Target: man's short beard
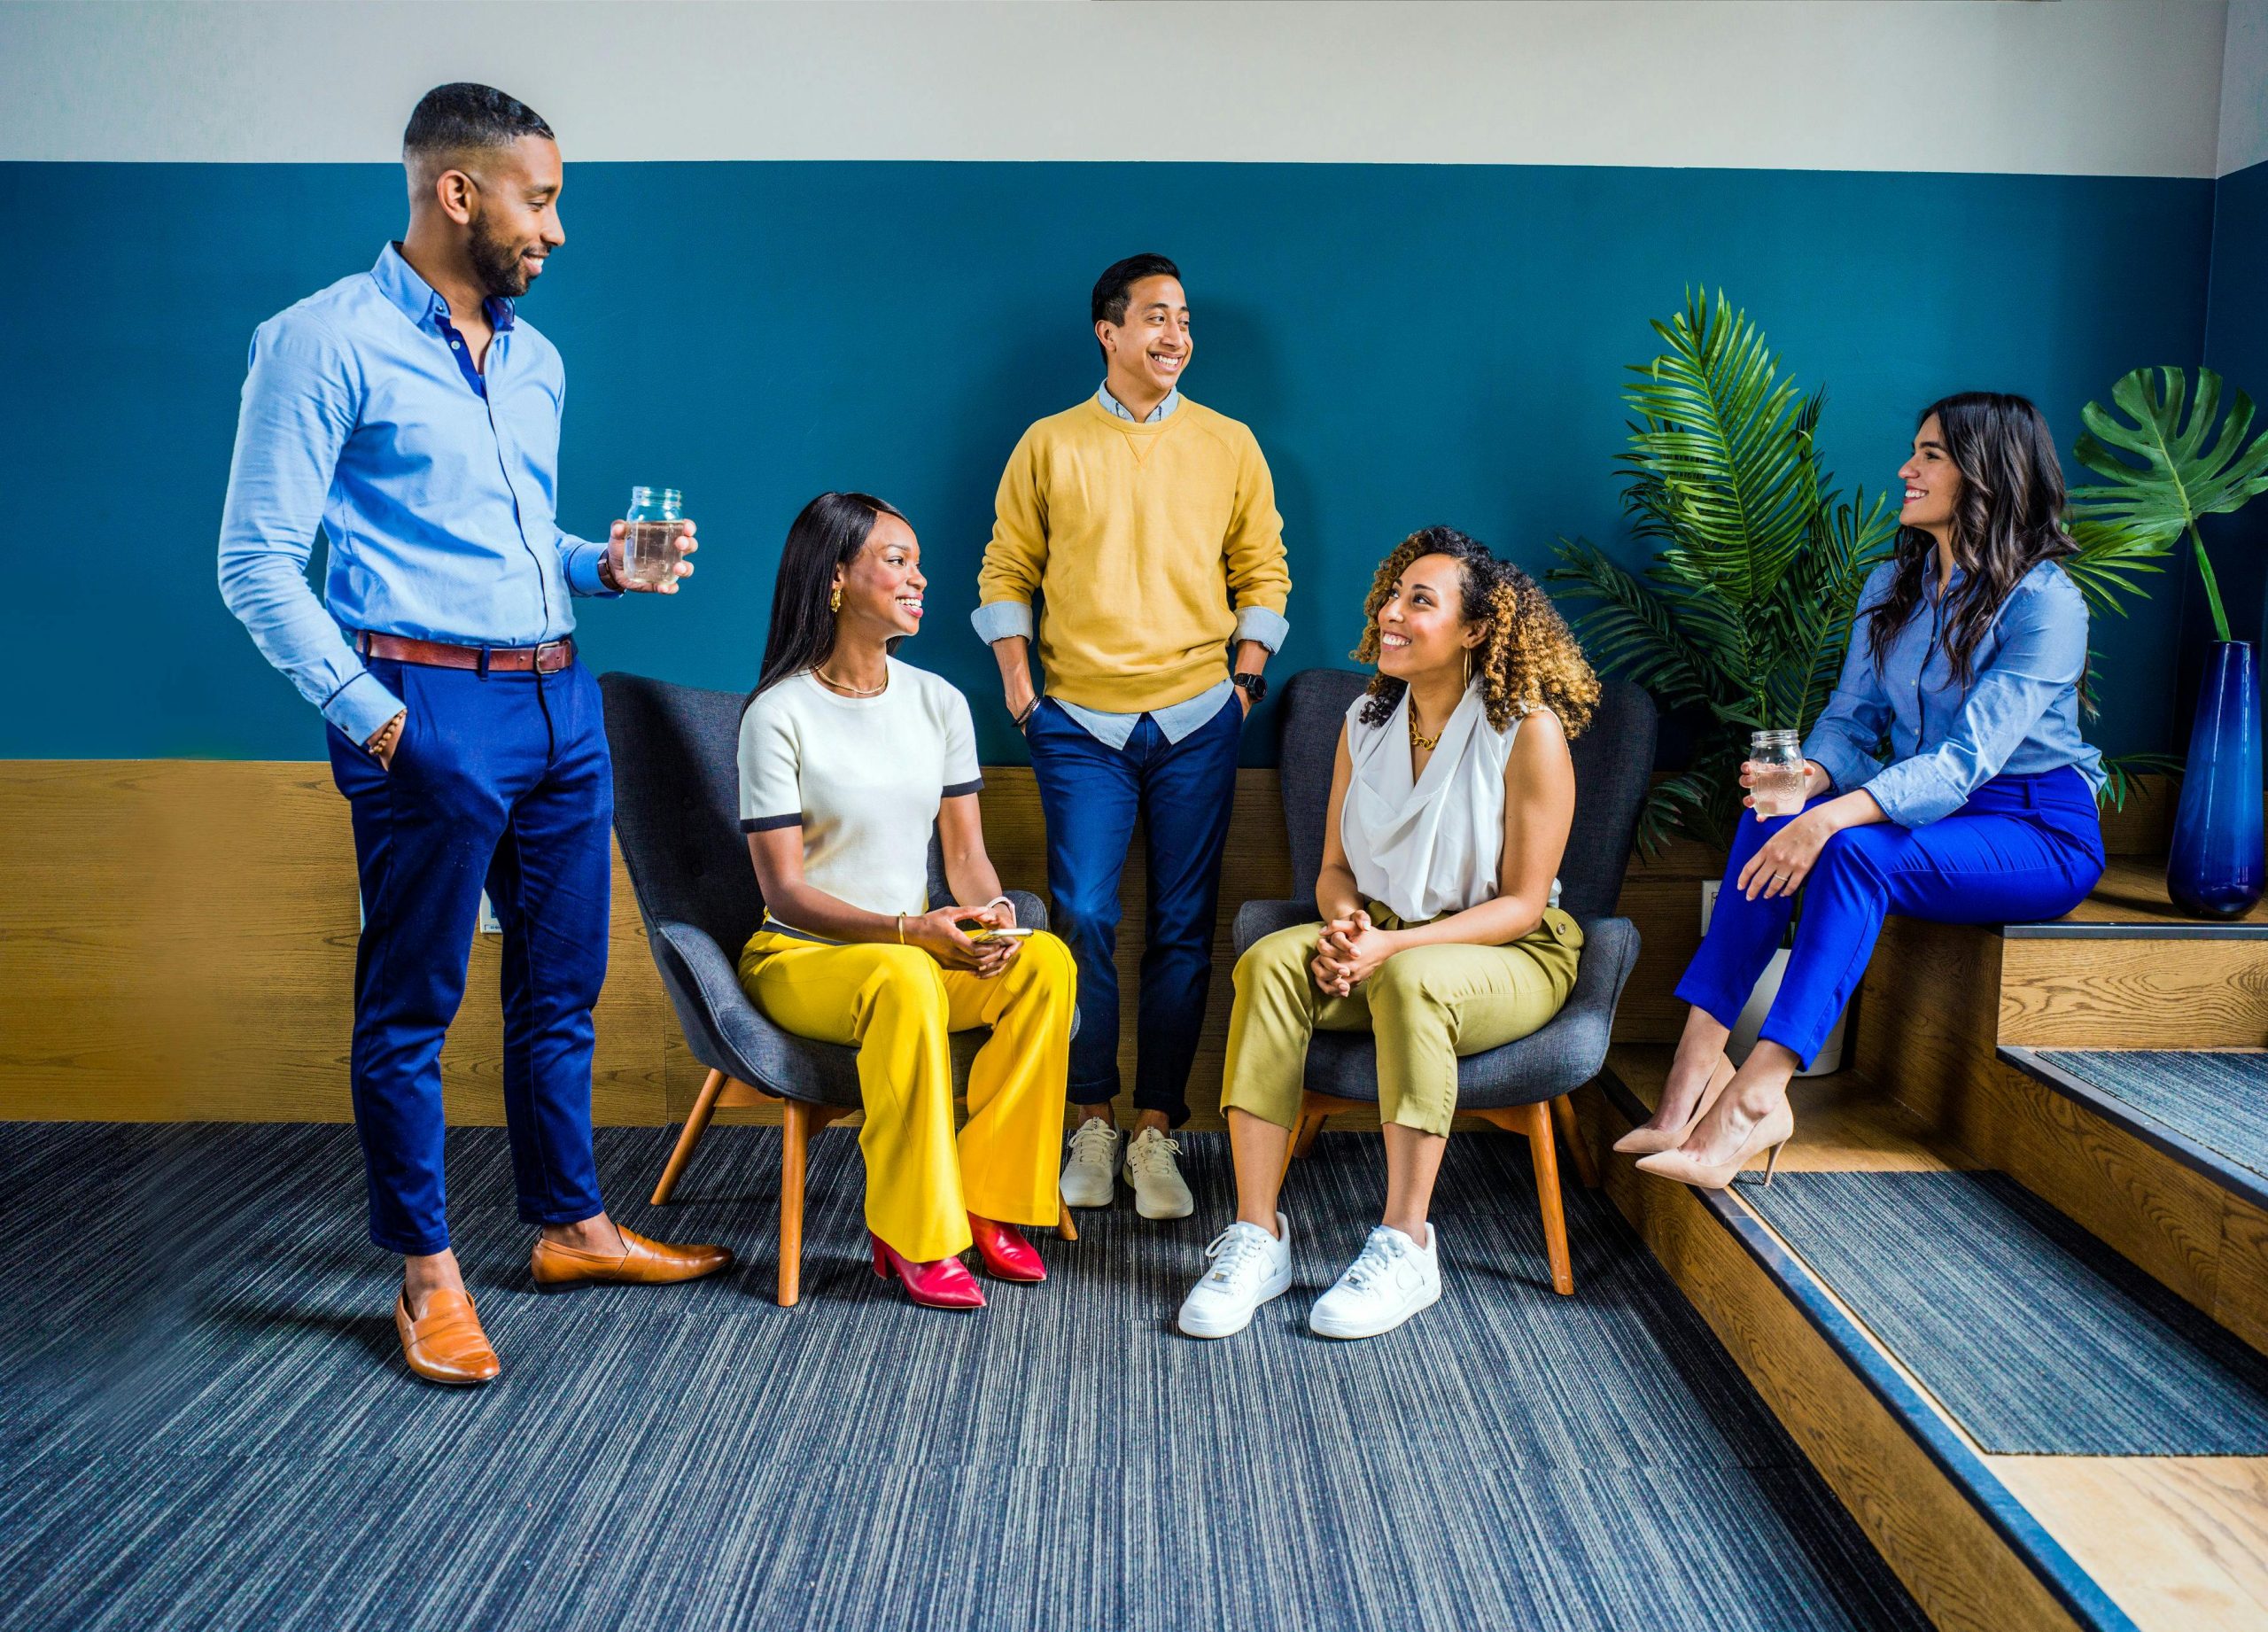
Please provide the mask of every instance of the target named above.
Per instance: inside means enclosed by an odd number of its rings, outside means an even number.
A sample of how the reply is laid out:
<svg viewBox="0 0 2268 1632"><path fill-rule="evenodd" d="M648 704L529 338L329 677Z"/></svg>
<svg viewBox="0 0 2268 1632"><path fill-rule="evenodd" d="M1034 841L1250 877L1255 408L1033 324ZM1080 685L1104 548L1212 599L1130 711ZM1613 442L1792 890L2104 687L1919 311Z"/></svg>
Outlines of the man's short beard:
<svg viewBox="0 0 2268 1632"><path fill-rule="evenodd" d="M531 279L524 268L519 246L490 237L477 221L473 225L468 246L472 267L486 298L517 299L525 293Z"/></svg>

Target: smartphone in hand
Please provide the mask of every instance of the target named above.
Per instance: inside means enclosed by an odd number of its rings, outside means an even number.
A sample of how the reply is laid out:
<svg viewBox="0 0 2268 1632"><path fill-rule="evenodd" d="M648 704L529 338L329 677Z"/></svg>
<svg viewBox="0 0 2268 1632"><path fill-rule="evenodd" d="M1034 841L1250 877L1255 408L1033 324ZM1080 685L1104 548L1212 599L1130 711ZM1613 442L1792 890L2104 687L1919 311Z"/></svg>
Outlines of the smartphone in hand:
<svg viewBox="0 0 2268 1632"><path fill-rule="evenodd" d="M1028 938L1033 932L1030 929L1020 927L996 928L975 919L956 921L956 926L973 941L981 942L987 939L1002 937L1015 939Z"/></svg>

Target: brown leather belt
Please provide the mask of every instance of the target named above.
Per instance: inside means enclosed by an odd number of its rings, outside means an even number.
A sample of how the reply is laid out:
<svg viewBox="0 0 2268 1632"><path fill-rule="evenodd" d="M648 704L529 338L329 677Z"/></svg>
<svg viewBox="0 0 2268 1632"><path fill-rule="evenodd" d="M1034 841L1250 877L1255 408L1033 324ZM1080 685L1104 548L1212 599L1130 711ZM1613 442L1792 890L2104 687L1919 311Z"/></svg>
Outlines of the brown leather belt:
<svg viewBox="0 0 2268 1632"><path fill-rule="evenodd" d="M526 648L465 646L368 632L357 635L356 647L362 656L423 665L485 672L532 671L547 674L560 672L574 661L575 647L571 637Z"/></svg>

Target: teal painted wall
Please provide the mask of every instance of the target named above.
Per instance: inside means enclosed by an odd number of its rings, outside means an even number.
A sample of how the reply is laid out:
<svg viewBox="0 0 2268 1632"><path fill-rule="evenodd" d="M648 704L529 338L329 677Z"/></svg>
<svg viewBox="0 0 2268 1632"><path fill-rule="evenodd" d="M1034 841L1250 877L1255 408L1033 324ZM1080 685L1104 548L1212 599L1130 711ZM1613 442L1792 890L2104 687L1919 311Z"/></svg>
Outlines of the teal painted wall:
<svg viewBox="0 0 2268 1632"><path fill-rule="evenodd" d="M2245 391L2256 403L2255 434L2268 429L2268 162L2223 176L2216 187L2204 362L2224 376L2225 387ZM2234 517L2212 518L2203 529L2234 638L2268 642L2268 498L2262 498ZM2210 614L2186 552L2176 562L2188 602L2178 718L2185 719L2202 649L2214 637Z"/></svg>
<svg viewBox="0 0 2268 1632"><path fill-rule="evenodd" d="M523 309L563 346L570 369L561 515L571 530L600 532L637 481L680 486L704 530L700 577L683 598L583 607L591 663L737 689L756 672L778 543L798 505L823 486L859 486L893 499L915 520L933 581L931 628L905 653L972 692L987 760L1019 759L1021 744L996 707L992 664L966 623L999 465L1024 424L1091 391L1099 375L1084 309L1093 274L1119 253L1156 247L1182 262L1198 314L1191 395L1254 425L1275 470L1296 580L1291 644L1276 672L1345 660L1374 563L1414 525L1445 520L1540 570L1556 534L1581 532L1624 548L1611 464L1621 439L1620 369L1652 354L1647 319L1673 310L1689 283L1722 285L1762 322L1802 381L1829 384L1825 446L1845 481L1890 482L1921 404L1946 391L1983 385L2032 394L2070 447L2079 405L2133 365L2202 355L2214 184L2184 180L1582 167L838 163L571 165L564 249ZM400 174L388 167L1 165L0 477L14 513L18 566L0 619L0 757L321 757L318 719L263 662L217 599L213 554L247 338L265 315L369 261L404 217ZM2098 739L2114 752L2165 745L2179 602L2169 593L2111 633Z"/></svg>

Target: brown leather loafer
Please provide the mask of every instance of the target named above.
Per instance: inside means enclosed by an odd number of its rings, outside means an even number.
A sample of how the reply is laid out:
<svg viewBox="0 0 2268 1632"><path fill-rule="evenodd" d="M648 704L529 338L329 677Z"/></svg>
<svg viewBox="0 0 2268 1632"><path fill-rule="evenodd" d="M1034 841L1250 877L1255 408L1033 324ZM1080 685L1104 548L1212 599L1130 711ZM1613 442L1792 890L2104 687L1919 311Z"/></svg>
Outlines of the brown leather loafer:
<svg viewBox="0 0 2268 1632"><path fill-rule="evenodd" d="M412 1320L404 1294L398 1301L394 1317L406 1360L413 1372L429 1380L456 1387L483 1384L500 1375L501 1364L480 1325L471 1298L462 1292L443 1290L430 1294L423 1317Z"/></svg>
<svg viewBox="0 0 2268 1632"><path fill-rule="evenodd" d="M560 1291L594 1282L651 1285L687 1281L730 1268L734 1260L729 1249L715 1245L679 1246L654 1241L628 1229L617 1227L625 1249L620 1255L589 1252L540 1237L531 1256L531 1271L540 1291Z"/></svg>

